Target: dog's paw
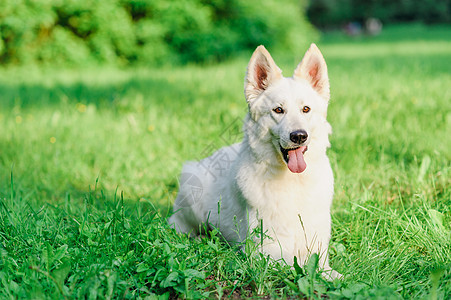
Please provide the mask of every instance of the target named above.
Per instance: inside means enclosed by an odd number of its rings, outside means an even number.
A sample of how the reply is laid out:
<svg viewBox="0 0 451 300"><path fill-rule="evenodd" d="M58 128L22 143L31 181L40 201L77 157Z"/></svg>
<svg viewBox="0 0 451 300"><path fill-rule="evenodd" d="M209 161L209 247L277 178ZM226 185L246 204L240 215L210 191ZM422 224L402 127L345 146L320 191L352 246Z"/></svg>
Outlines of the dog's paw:
<svg viewBox="0 0 451 300"><path fill-rule="evenodd" d="M343 277L343 275L336 271L331 269L327 269L329 270L324 270L324 272L322 274L323 278L327 280L328 281L341 280Z"/></svg>

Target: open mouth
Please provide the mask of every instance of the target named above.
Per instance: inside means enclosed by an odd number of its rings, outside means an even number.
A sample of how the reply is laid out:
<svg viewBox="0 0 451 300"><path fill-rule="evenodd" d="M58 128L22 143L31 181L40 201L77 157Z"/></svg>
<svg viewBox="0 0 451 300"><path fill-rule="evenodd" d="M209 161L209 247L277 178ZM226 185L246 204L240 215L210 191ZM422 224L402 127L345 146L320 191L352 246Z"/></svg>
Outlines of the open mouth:
<svg viewBox="0 0 451 300"><path fill-rule="evenodd" d="M283 157L286 163L288 164L289 160L289 152L291 151L295 151L299 149L303 155L308 149L308 147L307 146L299 147L288 149L286 149L281 146L280 145L280 149ZM300 149L300 148L304 148L305 149Z"/></svg>
<svg viewBox="0 0 451 300"><path fill-rule="evenodd" d="M291 172L295 173L299 173L303 172L306 168L306 164L304 159L304 155L308 148L307 146L302 146L294 148L289 149L285 149L281 145L280 148L283 158L287 164L288 167Z"/></svg>

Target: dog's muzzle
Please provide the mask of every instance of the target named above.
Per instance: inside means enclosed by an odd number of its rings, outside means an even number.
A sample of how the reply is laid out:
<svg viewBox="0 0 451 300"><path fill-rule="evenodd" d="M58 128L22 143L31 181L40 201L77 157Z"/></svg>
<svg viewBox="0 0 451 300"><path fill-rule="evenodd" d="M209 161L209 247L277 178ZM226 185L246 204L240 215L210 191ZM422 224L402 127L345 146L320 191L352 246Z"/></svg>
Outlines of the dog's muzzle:
<svg viewBox="0 0 451 300"><path fill-rule="evenodd" d="M300 145L304 143L308 138L308 135L306 131L304 130L297 130L290 133L290 140L294 143Z"/></svg>
<svg viewBox="0 0 451 300"><path fill-rule="evenodd" d="M306 168L306 163L304 157L304 155L308 148L307 145L302 145L308 140L308 135L306 131L301 129L302 130L297 130L290 133L290 140L295 144L294 147L287 148L282 147L279 143L281 153L283 158L286 163L289 170L294 173L299 173L303 172Z"/></svg>

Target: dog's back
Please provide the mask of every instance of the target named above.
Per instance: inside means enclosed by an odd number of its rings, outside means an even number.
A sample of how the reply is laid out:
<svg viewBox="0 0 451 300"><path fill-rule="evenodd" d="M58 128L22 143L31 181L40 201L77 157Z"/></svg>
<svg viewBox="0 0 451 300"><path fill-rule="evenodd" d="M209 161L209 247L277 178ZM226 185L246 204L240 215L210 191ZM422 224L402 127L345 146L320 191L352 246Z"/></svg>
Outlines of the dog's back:
<svg viewBox="0 0 451 300"><path fill-rule="evenodd" d="M174 213L169 220L169 223L175 227L178 231L185 233L198 234L202 230L209 227L210 221L214 222L221 209L218 204L226 195L229 191L231 182L235 179L229 177L234 173L230 171L236 163L238 155L241 150L241 143L222 148L214 153L210 156L198 162L189 162L184 165L181 174L179 184L180 186L178 194L174 204ZM215 223L214 226L219 225Z"/></svg>

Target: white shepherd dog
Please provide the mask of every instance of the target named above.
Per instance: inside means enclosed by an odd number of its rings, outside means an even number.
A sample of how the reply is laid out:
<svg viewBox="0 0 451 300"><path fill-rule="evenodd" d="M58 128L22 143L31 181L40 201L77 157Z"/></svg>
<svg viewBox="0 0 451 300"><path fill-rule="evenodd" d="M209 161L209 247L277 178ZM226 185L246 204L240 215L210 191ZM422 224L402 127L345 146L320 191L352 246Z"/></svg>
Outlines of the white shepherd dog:
<svg viewBox="0 0 451 300"><path fill-rule="evenodd" d="M320 256L320 267L325 271L328 278L337 278L341 275L329 267L327 252L331 233L331 223L330 208L332 203L334 178L326 151L330 145L328 138L332 128L326 119L328 103L330 97L327 67L323 57L316 45L312 44L291 78L284 77L267 50L262 45L256 49L249 62L245 79L245 96L249 109L243 125L244 137L241 143L223 148L199 162L189 162L183 167L180 183L180 188L169 223L177 230L184 233L199 234L202 228L216 227L229 242L243 242L256 227L263 225L263 230L267 236L260 250L276 259L282 259L292 266L295 257L302 266L313 252ZM213 167L213 160L220 164L221 160L231 162L217 168Z"/></svg>

